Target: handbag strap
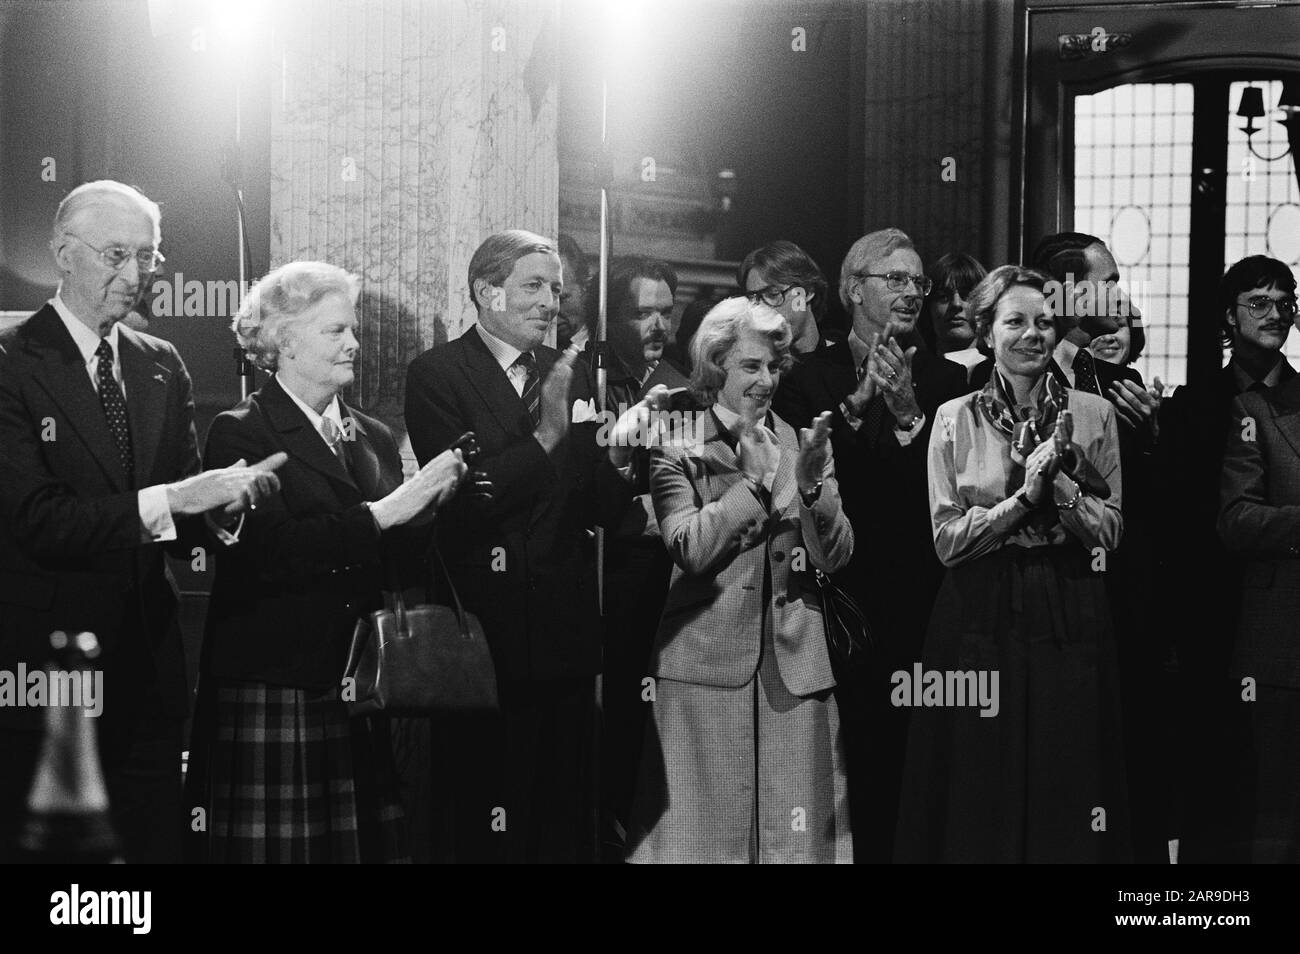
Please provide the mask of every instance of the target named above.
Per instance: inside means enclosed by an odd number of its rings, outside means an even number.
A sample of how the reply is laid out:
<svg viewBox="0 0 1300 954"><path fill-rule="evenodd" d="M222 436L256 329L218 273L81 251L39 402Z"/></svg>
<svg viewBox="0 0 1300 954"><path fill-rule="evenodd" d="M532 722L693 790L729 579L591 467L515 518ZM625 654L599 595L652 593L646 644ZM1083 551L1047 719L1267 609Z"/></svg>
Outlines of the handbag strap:
<svg viewBox="0 0 1300 954"><path fill-rule="evenodd" d="M430 564L441 570L442 578L451 597L457 618L458 629L462 638L466 639L470 638L467 616L438 545L435 531L431 536L432 542L429 550L434 558L429 560Z"/></svg>

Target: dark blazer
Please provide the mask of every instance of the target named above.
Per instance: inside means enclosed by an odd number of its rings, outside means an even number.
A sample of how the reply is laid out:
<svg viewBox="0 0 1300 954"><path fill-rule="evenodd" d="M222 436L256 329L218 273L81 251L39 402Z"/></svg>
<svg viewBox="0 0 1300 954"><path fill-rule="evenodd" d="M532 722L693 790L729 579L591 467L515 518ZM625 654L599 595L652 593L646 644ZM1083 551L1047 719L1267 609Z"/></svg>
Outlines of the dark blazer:
<svg viewBox="0 0 1300 954"><path fill-rule="evenodd" d="M1233 400L1221 482L1221 512L1217 528L1229 551L1244 559L1241 613L1232 665L1234 677L1252 676L1260 683L1300 690L1300 540L1300 378L1294 376L1270 393L1246 393Z"/></svg>
<svg viewBox="0 0 1300 954"><path fill-rule="evenodd" d="M917 652L943 572L935 551L930 522L926 457L930 431L939 405L968 392L966 370L958 364L918 349L913 360L913 379L918 402L927 418L924 429L904 448L893 435L893 420L888 417L873 445L866 425L854 432L843 416L839 405L857 386L856 370L847 341L822 342L818 349L798 360L793 370L781 377L772 409L795 430L808 426L816 413L832 411L832 444L840 492L857 541L851 561L836 579L858 597L880 640L901 651L914 642Z"/></svg>
<svg viewBox="0 0 1300 954"><path fill-rule="evenodd" d="M622 515L630 499L627 486L596 443L597 421L573 424L554 462L535 439L525 406L475 328L459 338L422 354L409 365L406 387L405 418L412 446L422 465L467 431L475 431L482 454L479 465L493 481L495 497L486 505L462 495L453 500L439 518L438 541L462 601L481 621L501 680L535 680L594 675L600 670L601 656L592 528L600 521L611 523ZM594 401L587 370L582 361L574 371L567 406ZM559 355L554 349L540 347L534 351L543 382Z"/></svg>
<svg viewBox="0 0 1300 954"><path fill-rule="evenodd" d="M1165 503L1157 512L1163 517L1161 539L1168 541L1160 564L1164 578L1161 588L1163 611L1184 644L1179 655L1197 656L1209 650L1211 658L1206 662L1220 672L1226 666L1240 607L1241 563L1227 551L1215 530L1220 510L1220 492L1225 446L1230 434L1233 400L1241 393L1232 366L1228 364L1204 386L1183 385L1164 401L1160 410L1159 479ZM1283 359L1279 388L1296 376L1296 371Z"/></svg>
<svg viewBox="0 0 1300 954"><path fill-rule="evenodd" d="M237 544L218 550L203 653L203 674L322 691L341 680L356 619L377 606L393 572L400 572L397 582L413 584L419 569L410 566L429 530L394 528L381 534L364 502L382 498L402 483L401 460L391 431L379 421L341 403L341 416L355 422L354 439L344 442L352 473L339 462L307 417L273 377L238 406L215 417L208 433L204 456L209 467L225 467L242 458L253 463L282 450L290 459L277 470L281 491L246 515Z"/></svg>
<svg viewBox="0 0 1300 954"><path fill-rule="evenodd" d="M188 709L188 689L174 583L164 563L164 546L142 541L136 489L175 481L199 472L190 379L181 358L168 342L121 326L119 353L134 454L135 486L129 485L81 354L54 308L48 305L0 336L0 669L43 667L49 654L48 636L54 629L93 631L101 641L107 715L123 709L168 718L183 719ZM187 560L192 546L206 543L201 521L177 520L178 541L168 549ZM44 719L42 709L0 707L0 726L38 728Z"/></svg>

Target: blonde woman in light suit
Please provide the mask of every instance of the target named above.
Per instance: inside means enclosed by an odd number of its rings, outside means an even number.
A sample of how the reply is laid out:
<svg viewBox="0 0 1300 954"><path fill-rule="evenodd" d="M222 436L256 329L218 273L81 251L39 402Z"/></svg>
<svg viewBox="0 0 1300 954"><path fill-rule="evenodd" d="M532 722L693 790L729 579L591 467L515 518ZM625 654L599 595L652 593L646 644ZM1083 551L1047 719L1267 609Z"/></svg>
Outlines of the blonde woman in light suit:
<svg viewBox="0 0 1300 954"><path fill-rule="evenodd" d="M652 453L651 487L658 524L675 565L648 671L656 682L629 841L632 862L851 862L852 852L839 717L814 568L835 572L848 562L855 539L840 504L829 443L829 414L820 415L800 436L769 408L789 356L791 333L785 319L768 306L733 297L709 312L692 342L692 389L706 408L692 432L664 440Z"/></svg>

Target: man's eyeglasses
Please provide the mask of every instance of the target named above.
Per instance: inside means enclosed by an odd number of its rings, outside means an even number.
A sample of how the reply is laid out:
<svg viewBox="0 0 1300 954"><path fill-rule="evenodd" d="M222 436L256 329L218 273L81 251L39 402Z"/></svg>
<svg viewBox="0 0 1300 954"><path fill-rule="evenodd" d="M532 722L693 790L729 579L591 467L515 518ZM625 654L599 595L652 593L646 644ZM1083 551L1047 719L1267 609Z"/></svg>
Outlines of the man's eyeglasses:
<svg viewBox="0 0 1300 954"><path fill-rule="evenodd" d="M745 297L753 304L762 303L774 308L778 307L783 304L789 292L796 286L792 284L781 288L771 286L758 290L745 293Z"/></svg>
<svg viewBox="0 0 1300 954"><path fill-rule="evenodd" d="M1237 304L1245 306L1253 319L1261 319L1267 316L1272 309L1276 307L1278 316L1286 320L1293 320L1297 313L1297 301L1294 297L1279 299L1274 299L1265 295L1258 295Z"/></svg>
<svg viewBox="0 0 1300 954"><path fill-rule="evenodd" d="M132 250L121 246L109 246L102 249L92 245L73 233L68 232L67 234L95 252L103 264L116 271L120 271L130 259L134 258L140 271L152 273L161 268L165 261L165 257L155 249Z"/></svg>
<svg viewBox="0 0 1300 954"><path fill-rule="evenodd" d="M878 277L885 279L887 287L892 292L902 292L906 290L909 282L913 283L922 297L928 295L933 285L932 280L924 275L912 275L905 271L900 270L887 273L858 273L861 278Z"/></svg>

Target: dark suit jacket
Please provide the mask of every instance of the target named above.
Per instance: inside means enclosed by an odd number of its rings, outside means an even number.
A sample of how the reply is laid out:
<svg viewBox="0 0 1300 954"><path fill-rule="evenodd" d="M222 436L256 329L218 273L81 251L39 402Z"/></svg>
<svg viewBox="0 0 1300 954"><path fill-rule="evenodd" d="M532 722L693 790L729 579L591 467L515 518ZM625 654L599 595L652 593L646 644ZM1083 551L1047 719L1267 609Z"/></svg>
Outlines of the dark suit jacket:
<svg viewBox="0 0 1300 954"><path fill-rule="evenodd" d="M321 691L340 683L356 618L381 604L382 588L418 583L417 557L422 539L427 546L429 527L393 528L381 534L364 502L382 498L402 483L401 460L391 432L383 423L341 403L341 417L354 421L353 439L345 442L351 473L337 459L309 420L273 377L235 408L216 416L209 430L204 457L209 467L226 467L241 458L253 463L282 450L290 459L277 470L281 491L246 515L237 544L218 550L203 653L203 674Z"/></svg>
<svg viewBox="0 0 1300 954"><path fill-rule="evenodd" d="M935 550L930 519L926 457L930 431L938 406L967 392L966 370L955 363L918 349L913 360L913 379L918 401L926 417L926 425L908 447L901 447L893 433L893 420L888 417L873 447L866 425L854 432L838 406L857 386L856 370L847 341L823 342L815 351L799 359L793 370L781 377L772 409L797 432L822 411L832 411L832 445L840 492L857 541L851 561L836 579L858 598L881 641L902 654L919 648L943 571Z"/></svg>
<svg viewBox="0 0 1300 954"><path fill-rule="evenodd" d="M611 523L622 515L630 498L627 487L596 442L598 422L574 424L553 460L535 439L523 402L475 328L459 338L422 354L408 368L404 414L412 446L421 465L446 448L465 431L475 431L482 454L479 465L491 479L496 492L487 505L458 496L438 518L437 539L463 603L482 622L500 679L534 680L593 675L600 670L601 656L592 528L600 521ZM585 363L575 369L567 405L594 400ZM535 352L542 381L559 356L555 350L540 346Z"/></svg>
<svg viewBox="0 0 1300 954"><path fill-rule="evenodd" d="M1160 407L1159 479L1165 504L1159 511L1164 518L1161 538L1169 543L1162 549L1160 601L1181 644L1180 656L1221 676L1226 669L1240 610L1241 588L1241 562L1227 551L1215 530L1220 510L1220 491L1225 449L1232 424L1232 403L1240 392L1232 366L1224 366L1206 386L1182 385ZM1278 386L1283 386L1297 374L1284 359Z"/></svg>
<svg viewBox="0 0 1300 954"><path fill-rule="evenodd" d="M1232 666L1234 677L1251 676L1265 684L1300 689L1300 377L1294 376L1270 393L1246 393L1234 399L1223 467L1219 532L1229 551L1240 555L1244 562L1241 614ZM1253 420L1253 434L1246 430L1246 418Z"/></svg>
<svg viewBox="0 0 1300 954"><path fill-rule="evenodd" d="M97 396L75 342L52 306L47 306L0 336L0 669L43 667L49 655L48 635L55 629L93 631L101 641L106 716L122 710L181 720L188 710L188 691L182 642L176 615L176 589L164 562L164 546L142 542L136 489L175 481L199 472L190 379L176 350L164 340L120 327L119 353L134 453L135 486L129 486ZM207 543L200 520L177 520L179 541L169 549L189 560L191 546ZM0 725L38 729L44 716L40 709L2 707Z"/></svg>

